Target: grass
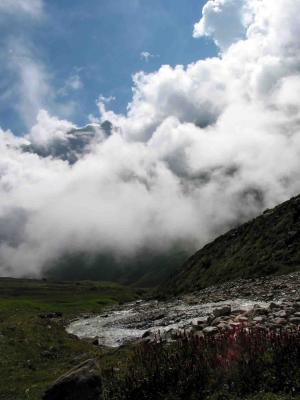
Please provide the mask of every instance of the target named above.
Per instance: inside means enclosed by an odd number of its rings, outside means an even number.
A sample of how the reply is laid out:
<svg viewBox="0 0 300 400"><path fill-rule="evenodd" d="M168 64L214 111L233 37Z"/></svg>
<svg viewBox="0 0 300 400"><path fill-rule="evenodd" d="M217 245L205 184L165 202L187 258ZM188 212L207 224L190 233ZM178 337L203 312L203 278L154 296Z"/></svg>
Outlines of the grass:
<svg viewBox="0 0 300 400"><path fill-rule="evenodd" d="M172 277L162 284L158 294L163 297L200 289L213 285L240 278L251 278L270 275L281 275L300 270L300 195L270 210L266 210L264 214L226 233L204 247L186 261L184 265L174 272Z"/></svg>
<svg viewBox="0 0 300 400"><path fill-rule="evenodd" d="M80 314L101 312L105 306L126 302L140 297L141 293L115 284L91 282L53 282L28 280L0 279L0 400L40 400L43 392L51 383L61 375L84 360L95 357L103 357L105 353L102 349L84 341L80 341L66 333L64 327L67 321ZM62 313L62 318L41 318L40 315L51 313L58 312ZM114 363L115 357L107 354L108 363Z"/></svg>

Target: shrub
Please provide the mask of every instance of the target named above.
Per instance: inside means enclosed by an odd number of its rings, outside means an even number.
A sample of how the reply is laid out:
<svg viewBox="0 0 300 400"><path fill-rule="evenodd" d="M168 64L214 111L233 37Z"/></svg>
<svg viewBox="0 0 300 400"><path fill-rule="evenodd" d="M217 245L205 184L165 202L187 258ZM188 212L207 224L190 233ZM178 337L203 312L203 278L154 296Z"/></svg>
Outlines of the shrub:
<svg viewBox="0 0 300 400"><path fill-rule="evenodd" d="M226 399L236 395L239 398L260 392L300 394L300 378L299 365L300 357L299 330L275 331L238 327L231 331L213 336L201 337L197 335L185 333L179 334L174 342L168 343L159 336L155 342L139 344L128 362L127 371L103 370L105 384L106 398L112 400L141 400L145 399L154 400L164 399L173 400L183 399L196 400L208 399L213 394L215 398Z"/></svg>

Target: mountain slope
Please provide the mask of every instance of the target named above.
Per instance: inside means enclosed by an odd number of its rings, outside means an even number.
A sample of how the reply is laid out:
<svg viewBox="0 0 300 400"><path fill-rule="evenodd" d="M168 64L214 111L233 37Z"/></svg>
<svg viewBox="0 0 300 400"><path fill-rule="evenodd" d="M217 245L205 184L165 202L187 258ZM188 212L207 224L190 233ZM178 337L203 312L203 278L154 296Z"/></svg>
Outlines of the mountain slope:
<svg viewBox="0 0 300 400"><path fill-rule="evenodd" d="M131 285L144 288L157 286L161 282L167 279L173 271L178 269L188 257L192 254L194 250L190 250L188 245L177 245L166 251L156 252L150 249L144 249L133 257L116 259L112 254L106 253L101 253L94 255L90 255L86 253L82 253L66 254L55 262L48 265L43 274L44 277L56 280L65 280L69 281L80 280L110 281L121 283L125 285Z"/></svg>
<svg viewBox="0 0 300 400"><path fill-rule="evenodd" d="M161 294L175 294L187 292L206 287L210 285L238 278L251 278L264 275L283 274L291 271L300 270L300 195L271 210L267 210L259 217L219 237L214 241L204 247L187 260L183 266L159 289Z"/></svg>

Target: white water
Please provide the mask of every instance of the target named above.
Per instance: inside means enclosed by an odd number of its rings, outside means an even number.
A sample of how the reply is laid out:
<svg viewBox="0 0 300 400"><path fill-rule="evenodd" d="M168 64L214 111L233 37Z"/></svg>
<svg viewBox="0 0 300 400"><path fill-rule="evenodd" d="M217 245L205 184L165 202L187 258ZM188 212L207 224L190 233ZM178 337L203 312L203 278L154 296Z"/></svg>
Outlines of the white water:
<svg viewBox="0 0 300 400"><path fill-rule="evenodd" d="M140 339L146 331L150 331L154 333L166 332L172 329L186 329L190 327L194 319L206 316L212 313L214 309L222 307L226 305L230 305L233 311L238 309L243 310L247 310L251 308L256 304L266 307L267 303L258 302L241 299L234 299L236 300L211 303L190 305L181 300L175 300L171 302L160 302L156 301L129 303L122 306L120 308L109 311L105 314L89 318L81 318L72 322L67 328L67 332L75 335L82 339L93 338L97 337L99 345L110 347L118 347L126 343Z"/></svg>

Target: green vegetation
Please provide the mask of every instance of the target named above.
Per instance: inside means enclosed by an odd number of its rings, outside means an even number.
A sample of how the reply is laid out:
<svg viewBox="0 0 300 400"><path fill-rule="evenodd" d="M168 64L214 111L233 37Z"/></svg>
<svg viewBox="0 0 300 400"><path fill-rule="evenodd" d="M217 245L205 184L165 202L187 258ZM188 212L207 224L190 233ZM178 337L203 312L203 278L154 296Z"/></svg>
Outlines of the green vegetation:
<svg viewBox="0 0 300 400"><path fill-rule="evenodd" d="M0 279L0 400L40 400L43 392L59 376L86 359L103 356L105 354L103 350L87 342L78 340L65 332L64 326L68 320L82 313L98 313L103 311L104 306L126 302L138 298L141 294L134 290L122 287L116 284L89 282L53 282L28 280ZM62 317L48 318L48 313L62 313ZM107 362L115 363L115 357L107 354Z"/></svg>
<svg viewBox="0 0 300 400"><path fill-rule="evenodd" d="M167 296L195 290L203 288L226 281L241 278L252 278L265 275L284 274L300 269L300 195L280 205L272 210L265 211L263 215L219 237L196 253L179 269L173 275L168 281L164 283L159 291L160 295Z"/></svg>
<svg viewBox="0 0 300 400"><path fill-rule="evenodd" d="M232 400L299 400L299 340L282 335L276 338L261 336L252 336L246 347L248 353L243 349L232 353L243 355L243 359L235 359L230 374L220 367L227 365L225 356L222 365L215 355L233 354L227 349L233 349L232 342L228 347L230 336L224 336L226 342L216 341L211 338L203 339L188 337L179 337L175 344L167 345L160 343L123 347L117 350L106 350L94 345L88 341L81 341L66 333L64 327L69 320L81 313L86 314L102 312L104 306L134 300L146 294L142 291L136 291L114 284L90 282L54 282L27 280L0 279L0 400L39 400L46 389L60 376L87 359L99 358L103 373L107 399L112 400L131 399L179 400L183 399ZM206 397L198 397L196 392L191 392L191 397L181 394L179 389L185 391L187 387L197 388L197 381L206 388ZM233 385L228 382L245 382L246 391L240 383ZM262 351L259 342L268 347L268 351ZM210 360L211 368L207 368L206 360ZM293 396L288 392L294 387ZM160 393L152 391L160 387ZM274 391L265 395L265 391ZM251 372L257 375L251 377Z"/></svg>
<svg viewBox="0 0 300 400"><path fill-rule="evenodd" d="M117 259L110 254L104 254L90 255L85 253L71 254L66 254L55 262L50 264L44 273L46 277L57 280L83 280L110 281L117 282L123 285L132 285L135 287L142 287L146 288L153 287L157 285L169 277L172 272L181 266L184 262L195 250L186 244L178 244L170 249L161 252L145 248L134 256L128 258L124 257Z"/></svg>
<svg viewBox="0 0 300 400"><path fill-rule="evenodd" d="M229 331L211 337L185 333L177 336L175 343L166 343L158 338L158 342L143 343L136 348L123 373L111 369L103 371L107 400L213 400L233 400L250 398L255 399L270 399L300 398L300 372L299 368L300 352L300 333L297 329L289 331L268 331L258 328L246 329L239 327Z"/></svg>

